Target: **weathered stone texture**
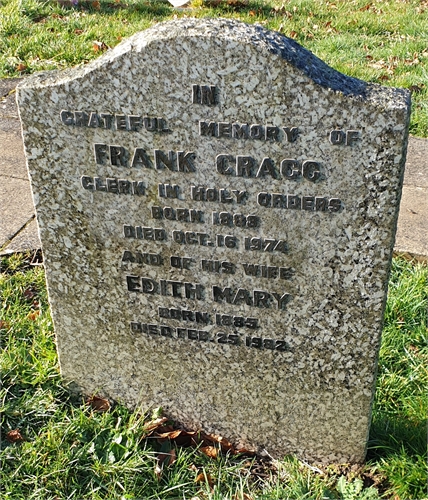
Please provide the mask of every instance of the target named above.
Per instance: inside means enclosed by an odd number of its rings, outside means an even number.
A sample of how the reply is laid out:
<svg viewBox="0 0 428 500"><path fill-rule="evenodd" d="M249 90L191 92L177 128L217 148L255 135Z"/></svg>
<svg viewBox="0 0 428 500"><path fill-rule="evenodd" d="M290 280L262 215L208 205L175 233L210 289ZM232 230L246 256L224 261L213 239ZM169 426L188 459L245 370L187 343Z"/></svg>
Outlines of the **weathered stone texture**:
<svg viewBox="0 0 428 500"><path fill-rule="evenodd" d="M289 452L322 463L364 460L387 284L401 190L409 114L409 94L403 90L380 87L340 75L293 41L264 29L232 21L185 19L155 26L130 38L91 64L65 72L34 75L17 88L28 165L42 242L62 373L87 393L97 391L130 405L162 406L167 413L190 428L200 427L278 456ZM170 151L181 157L180 172L155 162L154 150L164 151L164 164ZM251 322L217 326L216 314L258 319L258 328ZM120 179L139 182L144 194L117 194ZM192 103L202 95L191 86L215 86L212 105ZM225 227L213 212L256 216L243 227L241 217ZM158 184L178 185L178 198L160 196ZM191 186L209 188L208 201L192 200ZM165 309L207 313L198 317L181 313L181 319L164 318ZM243 264L271 266L279 270L260 269L257 277L246 275ZM188 270L170 266L170 256L191 258ZM178 209L203 211L202 222L186 222L187 213ZM126 119L115 116L112 129L103 114L127 115L128 125L139 130L122 130ZM235 128L244 138L232 137L231 124L261 125L265 128ZM226 262L218 272L210 272L201 260ZM153 120L139 126L137 117L157 117L159 131L150 131ZM165 239L156 241L152 232L137 227L164 229ZM163 219L153 218L159 211L155 207L172 207ZM146 252L159 257L161 265L143 260ZM262 131L269 139L245 137L247 132L256 135ZM210 136L210 122L220 137ZM108 148L94 144L120 146L125 149Z"/></svg>

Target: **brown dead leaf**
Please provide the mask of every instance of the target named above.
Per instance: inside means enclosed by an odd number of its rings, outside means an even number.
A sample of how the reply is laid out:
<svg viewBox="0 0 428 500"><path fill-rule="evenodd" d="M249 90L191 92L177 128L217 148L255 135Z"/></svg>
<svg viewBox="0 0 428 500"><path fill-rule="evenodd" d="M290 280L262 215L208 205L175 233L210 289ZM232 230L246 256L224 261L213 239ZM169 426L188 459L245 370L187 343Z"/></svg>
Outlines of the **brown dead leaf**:
<svg viewBox="0 0 428 500"><path fill-rule="evenodd" d="M103 42L97 41L93 41L92 43L93 51L95 52L104 51L108 49L109 47Z"/></svg>
<svg viewBox="0 0 428 500"><path fill-rule="evenodd" d="M253 449L246 448L242 446L241 447L237 447L234 451L236 454L255 455L256 455L256 451Z"/></svg>
<svg viewBox="0 0 428 500"><path fill-rule="evenodd" d="M296 31L291 31L289 35L290 38L295 39L297 38L298 34Z"/></svg>
<svg viewBox="0 0 428 500"><path fill-rule="evenodd" d="M372 5L373 4L368 3L370 4L367 4L363 7L358 10L360 11L366 11L370 10L370 9Z"/></svg>
<svg viewBox="0 0 428 500"><path fill-rule="evenodd" d="M248 0L226 0L226 4L231 7L238 8L242 8L248 6Z"/></svg>
<svg viewBox="0 0 428 500"><path fill-rule="evenodd" d="M160 417L156 419L151 421L144 425L144 430L147 434L152 432L158 428L169 419L166 417Z"/></svg>
<svg viewBox="0 0 428 500"><path fill-rule="evenodd" d="M233 496L233 500L253 500L253 497L244 492L240 493L236 493L234 497Z"/></svg>
<svg viewBox="0 0 428 500"><path fill-rule="evenodd" d="M76 35L81 35L84 31L85 30L79 29L75 29L74 32Z"/></svg>
<svg viewBox="0 0 428 500"><path fill-rule="evenodd" d="M30 288L29 288L25 290L23 294L26 299L29 300L33 299L35 295L35 291Z"/></svg>
<svg viewBox="0 0 428 500"><path fill-rule="evenodd" d="M216 447L212 446L204 446L206 447L201 447L200 450L201 452L210 458L217 458L218 454L218 450Z"/></svg>
<svg viewBox="0 0 428 500"><path fill-rule="evenodd" d="M249 15L253 17L254 15L255 17L256 13L254 10L250 10L249 13Z"/></svg>
<svg viewBox="0 0 428 500"><path fill-rule="evenodd" d="M158 480L160 480L163 472L164 468L172 465L176 460L177 459L175 450L171 449L168 453L163 452L159 453L156 457L157 461L154 472Z"/></svg>
<svg viewBox="0 0 428 500"><path fill-rule="evenodd" d="M177 458L176 453L174 449L170 449L172 450L168 453L159 453L157 456L158 463L164 467L165 466L169 466L173 464L176 460Z"/></svg>
<svg viewBox="0 0 428 500"><path fill-rule="evenodd" d="M26 69L27 71L27 65L26 65L23 63L18 63L16 67L16 71L21 72L25 71Z"/></svg>
<svg viewBox="0 0 428 500"><path fill-rule="evenodd" d="M205 442L214 443L218 443L223 451L227 451L231 450L233 453L233 444L221 436L213 434L201 433L202 438Z"/></svg>
<svg viewBox="0 0 428 500"><path fill-rule="evenodd" d="M9 322L4 320L0 320L0 329L8 329L10 328L10 324Z"/></svg>
<svg viewBox="0 0 428 500"><path fill-rule="evenodd" d="M156 432L156 436L159 438L174 440L183 432L180 430L173 430L173 431L158 433L160 432Z"/></svg>
<svg viewBox="0 0 428 500"><path fill-rule="evenodd" d="M417 93L422 92L422 91L425 86L423 84L421 85L412 85L409 87L407 88L413 93Z"/></svg>
<svg viewBox="0 0 428 500"><path fill-rule="evenodd" d="M28 319L32 321L35 321L40 314L40 310L35 310L37 311L31 311L27 316Z"/></svg>
<svg viewBox="0 0 428 500"><path fill-rule="evenodd" d="M94 395L86 400L87 405L92 407L93 410L97 412L105 412L109 410L111 406L108 400L95 395Z"/></svg>
<svg viewBox="0 0 428 500"><path fill-rule="evenodd" d="M210 474L206 473L201 473L197 475L194 482L196 483L200 483L207 482L212 489L214 482Z"/></svg>
<svg viewBox="0 0 428 500"><path fill-rule="evenodd" d="M92 4L92 8L94 8L96 10L100 10L100 2L97 0L93 1L92 0L91 6Z"/></svg>
<svg viewBox="0 0 428 500"><path fill-rule="evenodd" d="M9 431L6 435L6 440L10 442L11 443L15 443L23 441L24 439L19 430L19 429Z"/></svg>

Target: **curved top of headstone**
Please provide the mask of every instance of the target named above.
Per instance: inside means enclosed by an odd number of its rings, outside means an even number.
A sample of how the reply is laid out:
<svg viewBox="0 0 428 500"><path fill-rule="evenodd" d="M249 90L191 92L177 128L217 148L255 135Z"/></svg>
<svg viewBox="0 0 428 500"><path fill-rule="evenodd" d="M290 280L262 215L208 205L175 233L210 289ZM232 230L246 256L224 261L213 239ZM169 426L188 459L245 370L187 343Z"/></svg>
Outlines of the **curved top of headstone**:
<svg viewBox="0 0 428 500"><path fill-rule="evenodd" d="M215 38L219 40L230 41L245 45L250 44L262 53L270 53L281 58L296 68L318 85L346 95L372 102L373 105L389 108L408 107L409 92L403 89L384 87L347 76L333 69L309 51L293 40L276 32L267 30L259 25L249 25L239 21L228 19L204 19L186 18L157 24L144 31L136 33L96 60L84 66L70 69L61 72L51 71L38 73L30 77L20 84L20 87L41 87L59 84L66 79L80 78L108 63L120 58L130 52L140 53L151 44L161 40L178 43L180 39L197 38Z"/></svg>

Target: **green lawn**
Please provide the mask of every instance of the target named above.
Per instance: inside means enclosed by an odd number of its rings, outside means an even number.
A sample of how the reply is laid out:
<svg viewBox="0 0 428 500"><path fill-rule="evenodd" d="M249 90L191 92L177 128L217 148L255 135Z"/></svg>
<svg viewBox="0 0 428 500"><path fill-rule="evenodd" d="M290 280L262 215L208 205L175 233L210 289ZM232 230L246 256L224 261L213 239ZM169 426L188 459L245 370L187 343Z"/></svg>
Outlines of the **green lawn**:
<svg viewBox="0 0 428 500"><path fill-rule="evenodd" d="M2 441L0 451L0 498L13 500L190 499L247 500L266 499L320 499L365 500L383 498L394 500L420 500L426 498L426 444L428 361L427 333L428 267L394 258L390 282L368 454L366 465L359 467L345 464L318 469L291 457L280 461L221 452L219 443L208 453L203 444L198 448L181 446L172 437L162 439L150 433L149 424L160 415L146 414L142 408L134 413L119 405L99 411L104 402L93 400L91 404L71 395L61 381L55 349L54 336L46 294L43 267L30 264L31 256L15 255L3 259L0 280L2 303L0 320L2 388L0 392Z"/></svg>
<svg viewBox="0 0 428 500"><path fill-rule="evenodd" d="M2 259L0 281L1 397L0 498L10 500L193 499L244 500L269 499L417 500L428 499L426 488L427 470L426 466L428 354L427 340L428 268L398 258L393 260L367 460L364 466L337 465L319 469L290 456L281 461L222 451L219 442L204 452L205 441L197 447L184 447L171 437L159 438L149 427L161 414L147 414L144 408L134 413L119 405L99 411L104 401L86 401L69 393L60 377L42 267L31 263L32 255L15 255ZM377 83L410 88L413 95L411 133L428 138L428 0L275 0L265 2L245 0L194 0L192 10L176 10L161 0L132 0L88 1L60 6L56 1L20 0L0 0L0 77L14 77L48 69L62 69L92 60L124 38L157 22L186 15L232 17L251 23L257 22L291 37L343 73Z"/></svg>
<svg viewBox="0 0 428 500"><path fill-rule="evenodd" d="M385 85L408 88L412 91L413 107L410 129L412 134L428 138L428 0L193 0L191 9L174 10L170 4L162 0L17 0L0 0L0 77L13 77L47 69L60 69L84 63L97 57L109 47L114 47L124 38L153 24L173 17L192 16L233 17L249 23L259 23L293 38L338 70L348 75ZM79 2L74 8L71 2Z"/></svg>

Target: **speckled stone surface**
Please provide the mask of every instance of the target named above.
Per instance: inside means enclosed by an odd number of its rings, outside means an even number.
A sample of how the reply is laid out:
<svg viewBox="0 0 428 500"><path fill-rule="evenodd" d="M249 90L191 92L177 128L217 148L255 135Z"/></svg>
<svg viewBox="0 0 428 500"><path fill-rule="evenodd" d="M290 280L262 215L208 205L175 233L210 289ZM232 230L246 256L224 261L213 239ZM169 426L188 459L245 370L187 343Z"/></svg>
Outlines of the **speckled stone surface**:
<svg viewBox="0 0 428 500"><path fill-rule="evenodd" d="M91 64L65 72L36 74L19 85L17 93L27 158L43 249L62 374L86 393L97 392L131 406L163 407L166 413L188 427L218 433L238 443L280 456L290 452L315 462L361 462L365 456L387 284L403 178L410 99L407 91L371 85L339 74L293 41L258 27L231 21L186 19L158 25L127 40Z"/></svg>

